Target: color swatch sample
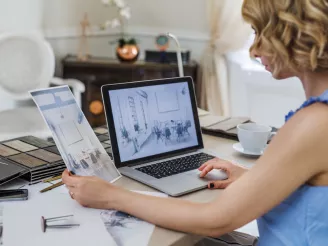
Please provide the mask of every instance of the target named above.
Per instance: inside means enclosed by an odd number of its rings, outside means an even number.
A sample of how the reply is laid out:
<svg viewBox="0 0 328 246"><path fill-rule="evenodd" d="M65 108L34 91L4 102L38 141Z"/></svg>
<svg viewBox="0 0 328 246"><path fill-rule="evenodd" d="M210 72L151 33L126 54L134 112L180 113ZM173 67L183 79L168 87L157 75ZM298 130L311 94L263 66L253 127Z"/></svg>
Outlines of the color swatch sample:
<svg viewBox="0 0 328 246"><path fill-rule="evenodd" d="M61 156L50 152L43 149L39 149L34 151L28 152L26 153L30 155L31 155L45 161L50 162L56 162L62 160Z"/></svg>
<svg viewBox="0 0 328 246"><path fill-rule="evenodd" d="M106 148L108 149L105 149L110 158L113 159L112 149L110 148Z"/></svg>
<svg viewBox="0 0 328 246"><path fill-rule="evenodd" d="M15 150L5 146L4 145L0 144L0 156L6 157L9 156L17 154L19 154L19 152Z"/></svg>
<svg viewBox="0 0 328 246"><path fill-rule="evenodd" d="M3 144L14 149L18 150L22 152L25 152L34 150L38 149L38 148L34 146L23 142L24 141L16 140L12 140L14 141L10 141L3 143Z"/></svg>
<svg viewBox="0 0 328 246"><path fill-rule="evenodd" d="M108 132L109 131L105 128L101 128L103 127L94 129L94 132L100 134L107 134Z"/></svg>
<svg viewBox="0 0 328 246"><path fill-rule="evenodd" d="M12 160L18 163L28 167L36 167L42 165L43 165L48 163L44 161L36 158L32 156L28 155L24 153L21 154L9 157L8 159Z"/></svg>
<svg viewBox="0 0 328 246"><path fill-rule="evenodd" d="M20 140L32 145L33 145L39 148L44 148L52 146L56 145L55 144L33 136L26 136L21 138L20 139Z"/></svg>
<svg viewBox="0 0 328 246"><path fill-rule="evenodd" d="M102 135L98 135L97 137L99 140L101 142L109 140L109 137Z"/></svg>
<svg viewBox="0 0 328 246"><path fill-rule="evenodd" d="M103 142L101 143L102 145L105 149L110 147L111 146L107 144Z"/></svg>
<svg viewBox="0 0 328 246"><path fill-rule="evenodd" d="M60 153L57 147L56 146L52 146L52 147L45 148L46 150L56 154L60 155Z"/></svg>
<svg viewBox="0 0 328 246"><path fill-rule="evenodd" d="M24 136L16 139L8 140L4 142L0 142L0 158L5 165L13 165L13 171L15 167L19 170L25 171L23 178L28 180L30 185L31 184L37 183L47 178L59 175L61 175L63 171L66 167L63 161L59 151L53 140L49 139L48 141L32 136ZM103 134L98 133L98 138L112 160L109 136L106 127L97 127L98 131ZM25 169L22 169L24 165Z"/></svg>

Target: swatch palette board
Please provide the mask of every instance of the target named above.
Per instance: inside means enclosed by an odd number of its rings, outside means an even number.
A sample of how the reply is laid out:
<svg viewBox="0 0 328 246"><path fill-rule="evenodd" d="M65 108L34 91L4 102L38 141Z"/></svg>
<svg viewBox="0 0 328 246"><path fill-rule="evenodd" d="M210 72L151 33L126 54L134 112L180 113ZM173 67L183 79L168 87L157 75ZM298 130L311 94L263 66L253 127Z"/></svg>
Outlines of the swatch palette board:
<svg viewBox="0 0 328 246"><path fill-rule="evenodd" d="M110 157L113 161L113 157L112 153L110 137L109 138L108 130L107 126L100 126L102 127L94 128L94 131L99 140Z"/></svg>
<svg viewBox="0 0 328 246"><path fill-rule="evenodd" d="M107 126L102 126L93 129L97 137L104 148L111 159L113 160L113 158L110 139L108 132L108 130ZM52 143L54 142L52 138L51 138L47 140Z"/></svg>
<svg viewBox="0 0 328 246"><path fill-rule="evenodd" d="M8 164L9 165L17 165L26 169L29 172L22 177L30 182L30 184L34 184L51 177L61 175L66 167L63 161L59 151L56 146L56 145L52 139L48 139L48 141L32 136L26 136L2 142L0 142L0 161ZM99 127L94 129L95 133L109 155L112 158L111 144L109 138L107 127Z"/></svg>
<svg viewBox="0 0 328 246"><path fill-rule="evenodd" d="M113 161L113 158L110 139L108 132L108 130L107 126L102 126L93 129L97 137L108 154ZM51 138L49 138L48 141L54 143L53 139Z"/></svg>
<svg viewBox="0 0 328 246"><path fill-rule="evenodd" d="M14 139L5 141L0 143L0 158L3 162L7 162L8 164L17 165L25 168L29 172L25 175L21 177L26 179L32 184L39 182L43 179L62 174L61 173L65 169L65 165L56 146L53 142L46 141L32 136L26 136Z"/></svg>

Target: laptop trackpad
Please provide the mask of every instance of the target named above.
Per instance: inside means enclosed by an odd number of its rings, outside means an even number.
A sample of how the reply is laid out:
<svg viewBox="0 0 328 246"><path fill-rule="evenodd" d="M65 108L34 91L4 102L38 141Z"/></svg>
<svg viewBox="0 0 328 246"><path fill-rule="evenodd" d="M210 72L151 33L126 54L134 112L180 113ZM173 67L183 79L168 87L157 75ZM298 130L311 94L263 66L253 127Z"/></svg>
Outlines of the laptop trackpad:
<svg viewBox="0 0 328 246"><path fill-rule="evenodd" d="M212 181L219 180L223 180L228 178L228 176L224 171L218 170L215 169L210 172L204 177L202 179L206 181ZM188 172L185 174L189 175L200 178L199 177L200 172L198 170L195 170Z"/></svg>
<svg viewBox="0 0 328 246"><path fill-rule="evenodd" d="M207 181L223 180L228 178L227 174L223 171L219 170L214 169L216 170L213 170L204 177L201 179ZM186 173L188 175L194 176L195 178L199 178L200 172L199 170L194 170Z"/></svg>
<svg viewBox="0 0 328 246"><path fill-rule="evenodd" d="M178 196L182 194L191 192L192 191L207 187L208 182L207 181L200 178L196 174L194 175L189 175L185 173L184 174L176 175L161 179L151 182L154 186L155 188L157 187L170 195L174 196Z"/></svg>
<svg viewBox="0 0 328 246"><path fill-rule="evenodd" d="M198 170L194 170L181 174L172 176L154 181L151 183L155 186L162 187L165 191L166 192L171 195L178 195L195 190L196 190L203 187L207 187L209 181L211 181L221 179L221 180L226 178L227 177L225 173L220 171L213 175L212 176L208 175L204 178L200 178L199 176L200 172Z"/></svg>

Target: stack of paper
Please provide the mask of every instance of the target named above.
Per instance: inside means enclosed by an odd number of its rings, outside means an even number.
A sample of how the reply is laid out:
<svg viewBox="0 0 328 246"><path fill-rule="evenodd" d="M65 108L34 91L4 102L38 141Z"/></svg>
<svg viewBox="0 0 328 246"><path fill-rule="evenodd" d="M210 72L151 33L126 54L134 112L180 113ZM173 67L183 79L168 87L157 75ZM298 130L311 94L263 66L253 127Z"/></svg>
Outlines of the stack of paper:
<svg viewBox="0 0 328 246"><path fill-rule="evenodd" d="M200 123L203 133L231 139L236 140L238 140L237 133L237 128L238 124L244 124L242 123L250 122L250 118L248 117L230 117L220 116L212 114L209 112L199 109L198 108L198 112Z"/></svg>

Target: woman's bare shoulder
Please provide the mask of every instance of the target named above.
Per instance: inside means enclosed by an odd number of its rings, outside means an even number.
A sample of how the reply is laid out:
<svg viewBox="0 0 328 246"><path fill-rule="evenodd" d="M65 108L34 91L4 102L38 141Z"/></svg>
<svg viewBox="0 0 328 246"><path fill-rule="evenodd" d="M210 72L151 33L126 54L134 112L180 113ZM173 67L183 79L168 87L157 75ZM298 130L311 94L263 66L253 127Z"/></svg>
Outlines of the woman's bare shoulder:
<svg viewBox="0 0 328 246"><path fill-rule="evenodd" d="M328 144L328 104L322 103L316 103L305 108L295 115L295 123L292 125L297 124L296 119L297 119L301 122L299 131L304 131L304 141L309 143L305 143L308 147L307 154L313 157L313 163L310 164L316 165L320 167L322 171L313 177L307 182L311 185L318 186L328 186L328 163L327 156L328 152L327 148Z"/></svg>
<svg viewBox="0 0 328 246"><path fill-rule="evenodd" d="M294 152L301 158L309 163L309 168L314 166L322 171L318 173L327 173L328 178L328 163L327 159L328 149L327 150L328 142L328 105L323 103L316 103L298 111L295 115L290 118L286 124L282 127L278 133L279 137L279 143L276 145L276 149L284 147L286 149L282 151Z"/></svg>

